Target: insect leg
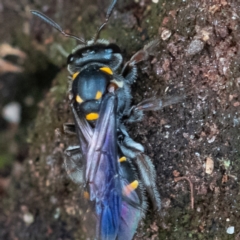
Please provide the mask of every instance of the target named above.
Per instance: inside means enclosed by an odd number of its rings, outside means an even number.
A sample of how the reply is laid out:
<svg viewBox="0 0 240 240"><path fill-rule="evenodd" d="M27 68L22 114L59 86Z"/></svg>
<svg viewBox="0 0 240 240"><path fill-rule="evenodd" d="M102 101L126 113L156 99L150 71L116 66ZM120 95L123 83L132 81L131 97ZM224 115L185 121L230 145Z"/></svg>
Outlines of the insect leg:
<svg viewBox="0 0 240 240"><path fill-rule="evenodd" d="M83 159L79 145L75 146L70 146L65 150L64 165L65 168L68 175L71 179L74 182L78 184L82 185L86 182L84 181L83 164Z"/></svg>
<svg viewBox="0 0 240 240"><path fill-rule="evenodd" d="M179 96L171 97L173 96L169 96L162 98L158 98L154 97L146 99L142 101L136 105L131 108L128 114L129 118L128 117L127 122L131 123L132 122L141 121L144 114L142 113L145 111L157 111L163 109L163 108L180 102L184 99L185 99L185 96Z"/></svg>
<svg viewBox="0 0 240 240"><path fill-rule="evenodd" d="M121 73L124 78L131 84L135 80L137 73L136 64L137 64L148 59L150 55L152 55L154 51L158 45L159 44L159 40L157 39L155 39L148 44L144 46L144 48L140 50L131 57L131 58L124 66Z"/></svg>
<svg viewBox="0 0 240 240"><path fill-rule="evenodd" d="M76 131L75 124L73 123L64 123L63 126L63 130L65 134L72 135L76 135Z"/></svg>
<svg viewBox="0 0 240 240"><path fill-rule="evenodd" d="M144 149L142 145L134 141L130 137L126 135L123 141L119 146L121 150L126 157L130 159L136 168L140 178L150 197L152 201L154 209L159 210L160 210L161 206L161 203L160 196L157 190L156 183L156 174L154 166L151 161L149 157L144 154Z"/></svg>

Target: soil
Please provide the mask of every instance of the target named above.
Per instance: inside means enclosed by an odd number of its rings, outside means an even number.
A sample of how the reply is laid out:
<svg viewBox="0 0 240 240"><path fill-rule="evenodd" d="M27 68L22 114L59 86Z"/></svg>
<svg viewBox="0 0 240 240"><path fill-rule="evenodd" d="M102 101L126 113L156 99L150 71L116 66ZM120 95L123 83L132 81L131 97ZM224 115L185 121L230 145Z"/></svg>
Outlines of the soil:
<svg viewBox="0 0 240 240"><path fill-rule="evenodd" d="M159 111L146 113L142 122L127 125L129 133L134 140L144 145L146 154L153 160L157 173L157 184L162 200L161 216L156 216L149 202L149 210L145 219L141 221L134 239L197 239L210 239L217 240L240 239L240 193L239 189L240 169L240 117L238 112L240 108L240 19L240 3L235 0L181 0L169 1L165 0L153 1L147 0L119 1L110 21L100 36L118 44L122 50L126 61L137 51L154 39L159 39L159 44L153 52L148 60L138 65L138 79L132 86L133 105L146 98L154 96L163 100L181 98L178 102ZM0 169L0 239L28 240L43 239L64 240L85 239L81 225L83 217L80 210L81 200L78 186L69 179L63 167L63 150L75 139L63 135L62 124L73 121L67 96L68 80L65 51L69 53L76 45L76 40L64 38L61 34L30 14L29 9L37 9L56 21L65 30L86 39L92 38L98 27L104 20L108 2L75 0L67 1L56 0L48 1L9 0L0 2L1 20L5 27L0 29L1 43L6 43L24 53L27 57L23 58L16 53L0 54L1 59L21 68L21 71L0 69L1 110L5 103L13 100L21 103L23 111L21 124L14 128L1 119L1 143L6 144L1 148L0 160L8 158L12 161ZM26 103L26 96L31 96L34 101L30 108ZM8 56L17 56L17 61ZM16 146L14 151L9 146Z"/></svg>

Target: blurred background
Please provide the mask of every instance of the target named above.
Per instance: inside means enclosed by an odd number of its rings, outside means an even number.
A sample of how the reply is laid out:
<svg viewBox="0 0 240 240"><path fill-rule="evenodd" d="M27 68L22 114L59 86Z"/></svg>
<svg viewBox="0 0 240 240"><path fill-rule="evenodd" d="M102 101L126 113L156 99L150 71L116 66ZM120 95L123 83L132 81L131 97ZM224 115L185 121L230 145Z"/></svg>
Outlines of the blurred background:
<svg viewBox="0 0 240 240"><path fill-rule="evenodd" d="M36 37L40 35L40 26L33 27L32 24L30 9L50 9L53 4L59 5L60 1L51 2L47 1L26 1L0 1L0 22L1 26L0 33L0 111L0 179L0 189L5 188L8 181L7 178L14 166L18 169L28 154L28 141L27 137L29 132L34 125L34 121L41 100L48 90L54 77L60 68L45 54L47 50L40 46L42 40Z"/></svg>

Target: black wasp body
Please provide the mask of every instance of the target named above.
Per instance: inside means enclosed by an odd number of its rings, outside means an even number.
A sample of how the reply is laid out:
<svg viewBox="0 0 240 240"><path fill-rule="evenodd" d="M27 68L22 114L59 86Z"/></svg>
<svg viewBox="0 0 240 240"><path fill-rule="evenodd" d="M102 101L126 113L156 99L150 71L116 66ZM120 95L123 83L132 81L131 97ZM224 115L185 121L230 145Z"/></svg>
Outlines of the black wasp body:
<svg viewBox="0 0 240 240"><path fill-rule="evenodd" d="M98 39L100 32L107 22L117 1L113 0L107 11L105 22L100 26L94 39L89 41L85 41L73 35L66 34L59 25L38 11L31 12L36 15L66 36L76 39L82 43L69 55L67 62L71 78L70 94L71 98L70 105L73 113L75 124L64 124L65 133L77 133L78 142L77 146L69 146L66 151L65 167L71 179L81 187L87 207L86 216L86 227L90 236L95 239L108 240L121 239L128 240L132 239L139 222L144 216L147 207L145 193L147 192L155 210L159 211L161 203L159 194L156 188L156 172L150 159L145 155L143 146L131 139L124 124L142 120L143 111L152 110L158 110L175 102L171 100L163 101L153 98L147 99L135 106L131 106L131 85L137 77L136 64L148 58L150 50L157 45L159 41L153 41L135 54L120 70L123 58L119 47L105 40Z"/></svg>

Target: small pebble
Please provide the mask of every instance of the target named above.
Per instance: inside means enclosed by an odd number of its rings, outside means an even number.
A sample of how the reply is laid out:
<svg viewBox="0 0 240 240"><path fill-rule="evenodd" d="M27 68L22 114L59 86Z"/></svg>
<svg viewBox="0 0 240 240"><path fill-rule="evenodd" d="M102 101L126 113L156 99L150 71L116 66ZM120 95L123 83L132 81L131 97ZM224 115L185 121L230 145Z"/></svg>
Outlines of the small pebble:
<svg viewBox="0 0 240 240"><path fill-rule="evenodd" d="M214 167L214 162L212 158L208 157L207 156L206 161L205 167L206 165L205 170L205 172L208 174L212 174Z"/></svg>
<svg viewBox="0 0 240 240"><path fill-rule="evenodd" d="M204 47L204 43L201 41L197 39L195 40L193 40L188 47L187 51L187 55L190 55L188 56L193 55L199 53L203 48Z"/></svg>
<svg viewBox="0 0 240 240"><path fill-rule="evenodd" d="M161 34L161 37L164 41L168 39L169 37L170 39L171 34L172 34L170 30L166 29L164 29Z"/></svg>

